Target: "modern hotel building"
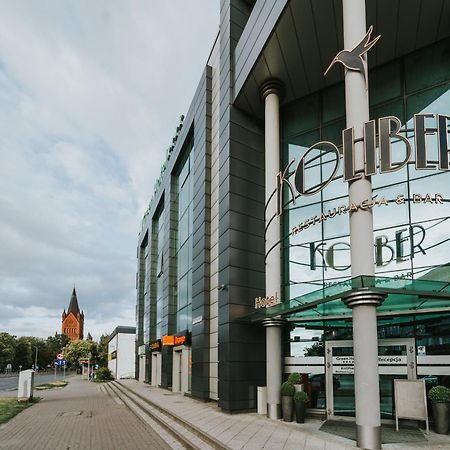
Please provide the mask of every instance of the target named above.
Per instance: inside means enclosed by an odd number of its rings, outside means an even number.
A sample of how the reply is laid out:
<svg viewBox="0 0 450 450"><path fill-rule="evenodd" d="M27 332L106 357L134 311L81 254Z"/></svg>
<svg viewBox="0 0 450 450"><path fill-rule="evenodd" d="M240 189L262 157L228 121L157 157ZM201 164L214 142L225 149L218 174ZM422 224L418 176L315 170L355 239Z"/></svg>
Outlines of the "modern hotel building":
<svg viewBox="0 0 450 450"><path fill-rule="evenodd" d="M201 399L217 401L223 411L255 410L258 386L267 386L268 417L279 417L279 387L289 372L300 372L311 398L311 411L331 417L356 416L359 446L378 449L380 420L395 418L393 379L425 379L427 389L435 383L450 385L450 190L449 186L450 116L450 2L443 0L314 0L220 0L220 29L189 110L177 131L141 227L137 250L137 378Z"/></svg>

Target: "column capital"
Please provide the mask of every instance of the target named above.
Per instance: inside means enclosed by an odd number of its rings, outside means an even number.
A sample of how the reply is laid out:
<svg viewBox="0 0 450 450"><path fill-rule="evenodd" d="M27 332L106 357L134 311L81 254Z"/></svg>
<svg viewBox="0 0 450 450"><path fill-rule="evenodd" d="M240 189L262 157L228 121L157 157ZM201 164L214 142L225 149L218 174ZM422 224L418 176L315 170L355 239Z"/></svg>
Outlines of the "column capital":
<svg viewBox="0 0 450 450"><path fill-rule="evenodd" d="M269 319L264 319L261 323L265 328L272 327L284 327L287 323L288 322L284 319L278 318L267 318Z"/></svg>
<svg viewBox="0 0 450 450"><path fill-rule="evenodd" d="M259 90L260 95L263 100L265 100L266 96L273 93L281 97L283 97L282 96L284 92L284 85L280 80L273 78L274 79L269 79L262 83L262 84L259 89Z"/></svg>
<svg viewBox="0 0 450 450"><path fill-rule="evenodd" d="M356 306L366 305L364 306L370 305L375 307L380 306L383 302L387 295L388 294L366 288L362 288L354 291L350 293L346 296L341 299L350 309Z"/></svg>

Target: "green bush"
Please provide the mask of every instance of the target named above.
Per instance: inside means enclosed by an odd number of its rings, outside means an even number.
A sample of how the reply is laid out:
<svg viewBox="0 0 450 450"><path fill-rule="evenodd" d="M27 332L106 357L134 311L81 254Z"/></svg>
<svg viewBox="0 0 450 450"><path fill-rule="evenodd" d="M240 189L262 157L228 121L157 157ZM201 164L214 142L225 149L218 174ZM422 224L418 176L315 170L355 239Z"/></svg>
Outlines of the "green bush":
<svg viewBox="0 0 450 450"><path fill-rule="evenodd" d="M97 381L98 380L105 381L112 380L114 379L111 370L107 367L100 367L95 373Z"/></svg>
<svg viewBox="0 0 450 450"><path fill-rule="evenodd" d="M287 382L282 383L281 388L281 395L284 396L289 396L293 397L295 393L295 387L293 383L289 381L285 381Z"/></svg>
<svg viewBox="0 0 450 450"><path fill-rule="evenodd" d="M444 386L438 386L440 385L432 387L429 391L428 394L429 399L434 403L443 403L450 402L450 389Z"/></svg>
<svg viewBox="0 0 450 450"><path fill-rule="evenodd" d="M289 381L294 384L301 384L302 380L301 375L302 374L294 372L289 375L288 380Z"/></svg>
<svg viewBox="0 0 450 450"><path fill-rule="evenodd" d="M307 403L309 402L309 398L307 393L303 391L296 391L294 395L294 402L297 403L304 402L302 403Z"/></svg>

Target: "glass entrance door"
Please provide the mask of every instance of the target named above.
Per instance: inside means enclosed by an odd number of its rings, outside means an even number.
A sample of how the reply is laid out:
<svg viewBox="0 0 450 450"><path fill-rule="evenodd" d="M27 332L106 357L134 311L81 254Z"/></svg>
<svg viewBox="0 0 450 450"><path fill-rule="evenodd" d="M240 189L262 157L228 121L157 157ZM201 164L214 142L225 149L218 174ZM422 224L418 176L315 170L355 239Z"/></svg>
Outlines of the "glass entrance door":
<svg viewBox="0 0 450 450"><path fill-rule="evenodd" d="M326 384L327 418L339 416L355 417L354 380L354 366L352 341L328 341L325 346L326 352L325 362L326 366ZM379 341L380 404L382 418L391 419L395 417L394 402L393 380L403 378L416 379L416 359L414 339L385 339Z"/></svg>

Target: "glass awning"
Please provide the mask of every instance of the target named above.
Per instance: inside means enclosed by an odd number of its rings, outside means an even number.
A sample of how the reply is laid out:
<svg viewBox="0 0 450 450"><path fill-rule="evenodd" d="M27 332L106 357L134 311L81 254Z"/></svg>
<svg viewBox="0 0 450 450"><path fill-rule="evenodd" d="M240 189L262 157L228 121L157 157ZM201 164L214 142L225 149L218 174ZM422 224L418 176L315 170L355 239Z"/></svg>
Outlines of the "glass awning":
<svg viewBox="0 0 450 450"><path fill-rule="evenodd" d="M369 276L359 276L312 292L275 305L267 308L261 308L243 316L241 320L253 323L257 323L269 318L280 317L293 321L305 322L313 320L338 320L351 315L351 311L341 300L358 289L365 289L386 295L384 302L377 309L377 314L381 316L409 314L423 314L440 310L450 312L450 282L444 281L433 281L420 279L416 280Z"/></svg>

